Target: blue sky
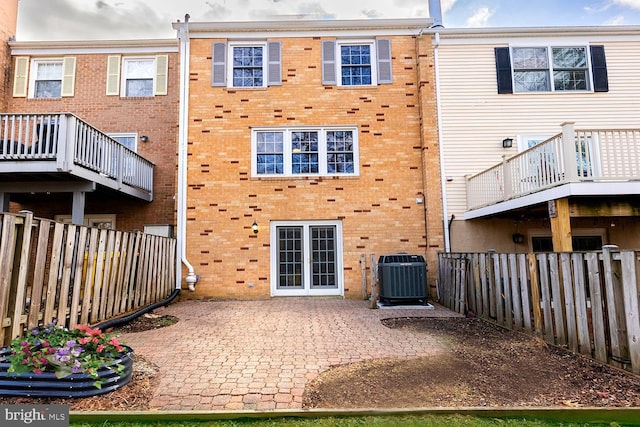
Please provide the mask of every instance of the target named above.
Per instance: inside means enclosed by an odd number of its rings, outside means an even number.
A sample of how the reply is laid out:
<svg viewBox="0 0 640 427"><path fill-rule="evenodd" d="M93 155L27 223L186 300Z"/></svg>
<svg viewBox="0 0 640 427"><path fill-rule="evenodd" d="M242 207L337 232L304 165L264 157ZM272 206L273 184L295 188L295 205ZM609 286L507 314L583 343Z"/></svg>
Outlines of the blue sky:
<svg viewBox="0 0 640 427"><path fill-rule="evenodd" d="M192 21L211 21L285 19L305 18L310 19L349 19L429 17L428 0L169 0L20 0L17 40L68 40L91 39L166 38L176 37L170 24L190 13ZM521 27L564 26L640 25L640 0L442 0L443 25L448 28L517 26Z"/></svg>

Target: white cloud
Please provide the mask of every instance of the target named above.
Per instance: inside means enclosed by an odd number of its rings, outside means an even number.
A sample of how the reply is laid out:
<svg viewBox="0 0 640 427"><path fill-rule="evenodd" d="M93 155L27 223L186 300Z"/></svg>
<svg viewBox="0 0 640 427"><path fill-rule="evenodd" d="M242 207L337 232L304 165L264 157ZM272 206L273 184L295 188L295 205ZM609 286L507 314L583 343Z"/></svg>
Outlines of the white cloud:
<svg viewBox="0 0 640 427"><path fill-rule="evenodd" d="M629 7L633 9L640 9L640 0L612 0L613 3L617 5Z"/></svg>
<svg viewBox="0 0 640 427"><path fill-rule="evenodd" d="M482 7L476 11L472 16L468 18L466 22L468 27L481 27L486 26L489 19L494 15L495 11L491 10L487 7Z"/></svg>

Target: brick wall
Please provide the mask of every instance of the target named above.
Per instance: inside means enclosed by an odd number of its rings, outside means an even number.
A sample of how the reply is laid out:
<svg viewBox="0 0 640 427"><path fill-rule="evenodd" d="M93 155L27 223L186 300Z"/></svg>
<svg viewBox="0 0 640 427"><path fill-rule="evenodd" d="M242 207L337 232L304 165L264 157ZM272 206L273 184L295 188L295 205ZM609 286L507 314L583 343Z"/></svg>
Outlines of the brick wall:
<svg viewBox="0 0 640 427"><path fill-rule="evenodd" d="M12 87L9 91L8 111L23 113L71 112L105 133L136 132L140 135L147 135L150 139L145 143L138 141L138 153L155 164L154 177L154 201L150 203L111 193L87 193L85 214L116 214L117 228L121 230L142 229L144 224L175 224L176 161L177 151L179 86L179 53L169 53L168 95L145 98L122 98L118 96L106 96L107 54L76 54L76 75L74 96L60 99L32 99L11 97ZM32 209L36 216L50 218L55 214L71 214L71 198L69 194L42 195L38 194L33 197L22 195L20 208Z"/></svg>
<svg viewBox="0 0 640 427"><path fill-rule="evenodd" d="M11 61L8 40L16 35L17 14L18 0L3 0L0 6L0 90L2 94L0 97L0 111L6 110L7 95L10 85L11 71Z"/></svg>
<svg viewBox="0 0 640 427"><path fill-rule="evenodd" d="M392 36L393 84L355 88L323 86L321 82L321 38L281 38L283 85L263 89L233 90L211 86L211 48L213 40L193 39L191 45L188 153L187 255L200 277L194 297L262 298L270 295L270 245L269 222L273 220L342 220L345 296L358 299L362 294L360 255L402 252L426 255L431 261L431 276L435 276L434 254L442 242L439 174L433 70L430 41L426 36L419 39L424 46L418 54L416 37ZM356 177L290 178L251 178L251 126L319 126L356 125L359 130L360 175ZM261 227L257 235L250 230L254 219ZM426 195L426 204L416 201Z"/></svg>

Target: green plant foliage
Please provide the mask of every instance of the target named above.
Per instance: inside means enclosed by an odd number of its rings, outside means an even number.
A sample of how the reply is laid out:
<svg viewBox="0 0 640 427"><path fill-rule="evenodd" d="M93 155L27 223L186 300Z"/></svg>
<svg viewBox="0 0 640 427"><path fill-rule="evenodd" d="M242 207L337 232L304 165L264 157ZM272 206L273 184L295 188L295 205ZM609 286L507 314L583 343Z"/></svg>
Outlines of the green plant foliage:
<svg viewBox="0 0 640 427"><path fill-rule="evenodd" d="M12 341L9 359L10 365L8 372L19 374L29 373L40 374L47 372L53 372L57 378L63 378L71 374L82 373L88 375L95 380L94 386L100 389L102 384L98 370L105 365L113 365L109 367L117 372L122 372L125 366L113 363L125 349L117 337L108 335L97 329L93 329L85 325L78 325L70 330L64 327L52 324L33 328L27 331L24 337Z"/></svg>

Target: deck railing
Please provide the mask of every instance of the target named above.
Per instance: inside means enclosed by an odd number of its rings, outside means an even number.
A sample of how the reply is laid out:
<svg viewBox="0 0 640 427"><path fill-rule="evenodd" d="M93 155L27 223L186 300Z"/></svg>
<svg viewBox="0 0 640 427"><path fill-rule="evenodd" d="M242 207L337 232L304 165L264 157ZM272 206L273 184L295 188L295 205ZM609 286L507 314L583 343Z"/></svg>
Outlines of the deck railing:
<svg viewBox="0 0 640 427"><path fill-rule="evenodd" d="M503 162L466 179L467 209L474 209L519 197L571 182L640 180L640 129L614 130L575 130L572 123L563 124L562 132L510 158L503 157Z"/></svg>
<svg viewBox="0 0 640 427"><path fill-rule="evenodd" d="M640 251L618 251L616 247L604 247L602 251L594 252L552 253L439 253L439 271L438 286L440 302L450 309L494 322L506 328L535 333L548 343L564 347L606 363L640 374L640 330L639 305Z"/></svg>
<svg viewBox="0 0 640 427"><path fill-rule="evenodd" d="M176 240L137 232L126 232L65 224L36 218L31 213L15 214L0 214L0 348L21 335L25 329L54 322L69 327L79 324L94 324L132 312L167 298L175 289Z"/></svg>
<svg viewBox="0 0 640 427"><path fill-rule="evenodd" d="M36 162L25 168L24 161L48 161L55 162L55 170L61 172L72 172L79 168L103 178L97 181L114 189L121 189L123 184L149 193L149 199L152 199L153 183L153 164L92 126L73 115L67 114L0 114L0 164L11 162L16 171L50 172L44 165L40 171ZM6 166L2 171L11 172Z"/></svg>

